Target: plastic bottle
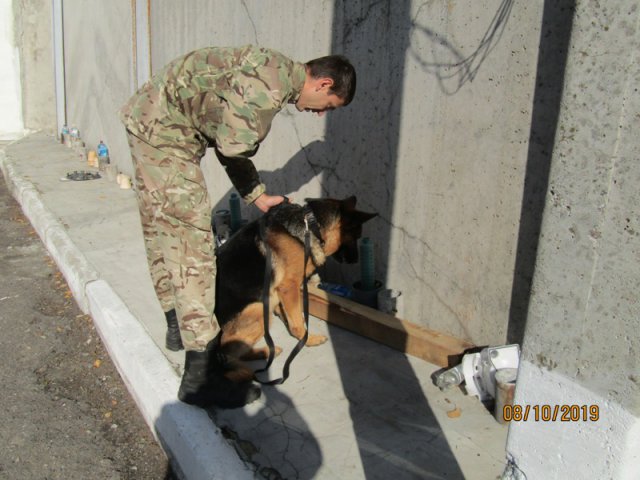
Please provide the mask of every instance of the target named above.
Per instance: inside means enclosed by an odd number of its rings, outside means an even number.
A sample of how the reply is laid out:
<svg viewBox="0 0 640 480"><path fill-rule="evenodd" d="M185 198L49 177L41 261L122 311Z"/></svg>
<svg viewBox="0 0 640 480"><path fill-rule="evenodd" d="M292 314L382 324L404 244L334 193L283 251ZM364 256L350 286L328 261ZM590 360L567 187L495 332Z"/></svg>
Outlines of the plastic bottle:
<svg viewBox="0 0 640 480"><path fill-rule="evenodd" d="M80 135L79 130L77 127L73 126L72 127L69 131L70 139L70 146L72 147L76 147L80 142Z"/></svg>
<svg viewBox="0 0 640 480"><path fill-rule="evenodd" d="M70 141L69 134L69 129L67 125L66 124L62 127L61 131L60 142L65 145L69 146Z"/></svg>
<svg viewBox="0 0 640 480"><path fill-rule="evenodd" d="M100 141L97 147L97 153L99 157L102 156L106 156L108 159L108 149L105 143L101 140Z"/></svg>
<svg viewBox="0 0 640 480"><path fill-rule="evenodd" d="M98 163L98 167L100 171L104 171L106 167L110 162L108 150L107 146L105 145L101 139L97 147Z"/></svg>

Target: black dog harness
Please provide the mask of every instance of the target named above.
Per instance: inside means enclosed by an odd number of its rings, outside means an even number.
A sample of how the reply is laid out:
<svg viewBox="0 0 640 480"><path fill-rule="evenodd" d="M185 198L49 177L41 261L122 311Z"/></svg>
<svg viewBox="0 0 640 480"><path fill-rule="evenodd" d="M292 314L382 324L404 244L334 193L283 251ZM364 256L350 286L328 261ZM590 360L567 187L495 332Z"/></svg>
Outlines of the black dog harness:
<svg viewBox="0 0 640 480"><path fill-rule="evenodd" d="M305 273L307 263L310 257L315 265L315 261L311 255L310 236L312 232L323 246L324 244L317 220L310 207L306 204L303 208L305 228L304 237L303 295L303 312L305 323L305 334L298 342L285 362L283 369L283 374L281 378L269 381L263 381L258 378L257 374L267 371L273 362L275 355L275 345L269 332L270 314L269 302L272 271L272 260L271 249L267 243L265 222L260 220L260 235L265 247L265 257L266 263L263 287L262 301L263 305L264 338L269 350L269 355L265 367L254 372L254 380L264 385L278 385L284 383L289 376L290 364L304 346L308 338L309 316L308 279Z"/></svg>

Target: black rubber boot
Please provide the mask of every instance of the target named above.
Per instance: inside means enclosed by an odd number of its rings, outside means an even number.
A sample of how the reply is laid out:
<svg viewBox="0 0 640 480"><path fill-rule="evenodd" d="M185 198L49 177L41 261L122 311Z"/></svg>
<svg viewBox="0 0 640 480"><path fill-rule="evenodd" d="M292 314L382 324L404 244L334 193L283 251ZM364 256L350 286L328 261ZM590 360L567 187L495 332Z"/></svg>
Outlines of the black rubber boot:
<svg viewBox="0 0 640 480"><path fill-rule="evenodd" d="M217 351L219 336L207 345L205 351L186 351L184 372L178 394L178 398L183 402L205 408L212 406L229 409L241 407L258 399L261 394L260 388L250 381L240 382L233 382L224 376L226 364L224 356Z"/></svg>
<svg viewBox="0 0 640 480"><path fill-rule="evenodd" d="M175 308L165 313L167 325L167 330L166 334L165 345L168 350L174 351L178 351L184 349L181 339L180 331L176 313Z"/></svg>

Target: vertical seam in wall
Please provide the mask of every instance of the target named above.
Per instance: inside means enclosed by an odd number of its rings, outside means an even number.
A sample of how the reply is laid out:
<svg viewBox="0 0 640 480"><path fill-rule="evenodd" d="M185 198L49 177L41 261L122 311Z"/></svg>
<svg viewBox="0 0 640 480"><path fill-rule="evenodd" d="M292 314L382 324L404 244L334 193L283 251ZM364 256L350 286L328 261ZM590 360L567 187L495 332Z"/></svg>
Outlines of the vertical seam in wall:
<svg viewBox="0 0 640 480"><path fill-rule="evenodd" d="M146 20L147 26L147 37L148 59L148 69L147 73L149 78L151 77L152 69L152 60L151 47L152 49L151 40L151 0L147 0L147 16Z"/></svg>
<svg viewBox="0 0 640 480"><path fill-rule="evenodd" d="M64 59L64 24L63 5L62 0L52 0L52 34L55 90L56 110L57 128L58 134L66 121L66 93Z"/></svg>
<svg viewBox="0 0 640 480"><path fill-rule="evenodd" d="M131 0L132 18L132 32L133 52L132 59L134 66L134 82L135 86L134 91L141 87L151 76L151 52L150 29L150 0Z"/></svg>
<svg viewBox="0 0 640 480"><path fill-rule="evenodd" d="M132 19L132 23L131 27L132 31L131 37L132 59L132 92L137 91L138 87L138 68L137 61L138 63L137 54L137 17L136 0L130 0Z"/></svg>

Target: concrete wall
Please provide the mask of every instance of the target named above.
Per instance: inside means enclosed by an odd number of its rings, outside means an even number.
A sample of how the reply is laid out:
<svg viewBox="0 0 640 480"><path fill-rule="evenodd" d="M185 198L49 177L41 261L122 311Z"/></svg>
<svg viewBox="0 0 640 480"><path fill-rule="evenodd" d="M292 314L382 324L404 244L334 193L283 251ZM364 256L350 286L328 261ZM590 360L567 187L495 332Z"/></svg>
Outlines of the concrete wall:
<svg viewBox="0 0 640 480"><path fill-rule="evenodd" d="M127 140L117 116L117 110L130 96L134 89L133 70L132 15L131 2L124 0L106 2L99 0L65 0L63 4L65 84L67 113L67 124L77 126L88 148L95 149L101 139L107 144L112 158L122 171L132 175L132 167L128 152Z"/></svg>
<svg viewBox="0 0 640 480"><path fill-rule="evenodd" d="M537 238L535 214L524 230L520 220L529 207L522 202L531 148L530 135L542 12L542 4L509 0L437 2L285 1L196 0L189 2L152 2L149 12L151 72L155 72L174 57L201 46L253 43L276 48L296 59L305 60L335 51L350 57L360 73L358 93L352 105L320 119L288 108L275 119L271 133L254 159L272 193L290 193L299 203L307 196L358 196L361 207L381 214L365 230L376 242L377 275L388 287L402 290L403 317L416 323L464 338L479 345L504 343L508 340L521 341L530 277L522 279L519 271L531 270L536 248L519 263L516 255L524 237ZM104 139L121 171L132 172L124 134L115 112L136 89L132 5L137 5L139 18L147 15L145 2L64 0L66 82L68 123L77 125L89 147ZM214 202L224 206L231 184L210 155L204 163ZM328 278L349 283L358 278L358 267L341 268L331 265L325 272ZM525 285L520 294L514 295L514 279ZM247 217L257 213L246 209Z"/></svg>
<svg viewBox="0 0 640 480"><path fill-rule="evenodd" d="M3 66L3 73L0 77L0 140L6 140L15 138L23 133L24 127L22 112L19 56L14 31L14 18L12 14L12 0L0 0L0 60Z"/></svg>
<svg viewBox="0 0 640 480"><path fill-rule="evenodd" d="M253 43L277 49L301 61L334 52L349 55L359 71L359 89L355 100L349 108L331 113L325 121L289 108L278 116L255 161L272 193L289 193L300 203L306 196L358 196L361 208L380 213L365 232L376 241L377 275L388 287L403 290L403 318L482 344L501 344L506 340L534 82L541 6L497 0L479 6L476 2L413 2L271 1L202 1L150 3L150 69L154 72L176 56L202 46ZM138 2L64 1L64 34L68 123L77 125L90 148L102 139L109 144L112 158L124 172L132 172L124 135L115 112L136 89L133 65L132 5L138 4L138 17L148 14ZM210 155L204 161L214 202L224 202L231 185ZM351 283L358 278L358 269L330 266L324 274L330 279ZM257 215L249 208L244 215Z"/></svg>
<svg viewBox="0 0 640 480"><path fill-rule="evenodd" d="M13 13L15 20L15 34L16 44L20 53L20 69L22 94L21 98L23 119L25 128L32 130L42 130L53 135L56 131L56 114L55 91L53 69L53 54L51 28L52 20L52 0L13 0Z"/></svg>
<svg viewBox="0 0 640 480"><path fill-rule="evenodd" d="M621 0L614 2L577 2L566 64L565 81L560 106L557 133L554 145L540 241L515 403L534 405L584 405L600 412L598 418L580 416L578 421L536 421L532 411L528 421L512 423L509 435L508 452L527 478L564 479L569 478L638 479L640 455L640 337L638 333L640 277L637 269L640 262L640 144L638 140L640 67L638 61L640 46L640 9L634 0Z"/></svg>
<svg viewBox="0 0 640 480"><path fill-rule="evenodd" d="M301 61L334 52L347 54L360 72L357 97L349 108L331 113L325 121L289 110L278 116L255 161L272 193L291 193L298 202L307 196L342 196L357 194L361 208L381 214L367 226L366 233L375 240L378 276L389 287L403 290L404 318L482 344L505 343L507 329L524 172L526 161L541 7L498 0L479 5L472 1L446 2L280 1L157 2L151 8L151 58L154 72L177 55L202 46L253 43L273 47ZM214 161L209 163L214 191L226 195L230 185ZM347 284L358 278L358 268L331 268L326 274Z"/></svg>

